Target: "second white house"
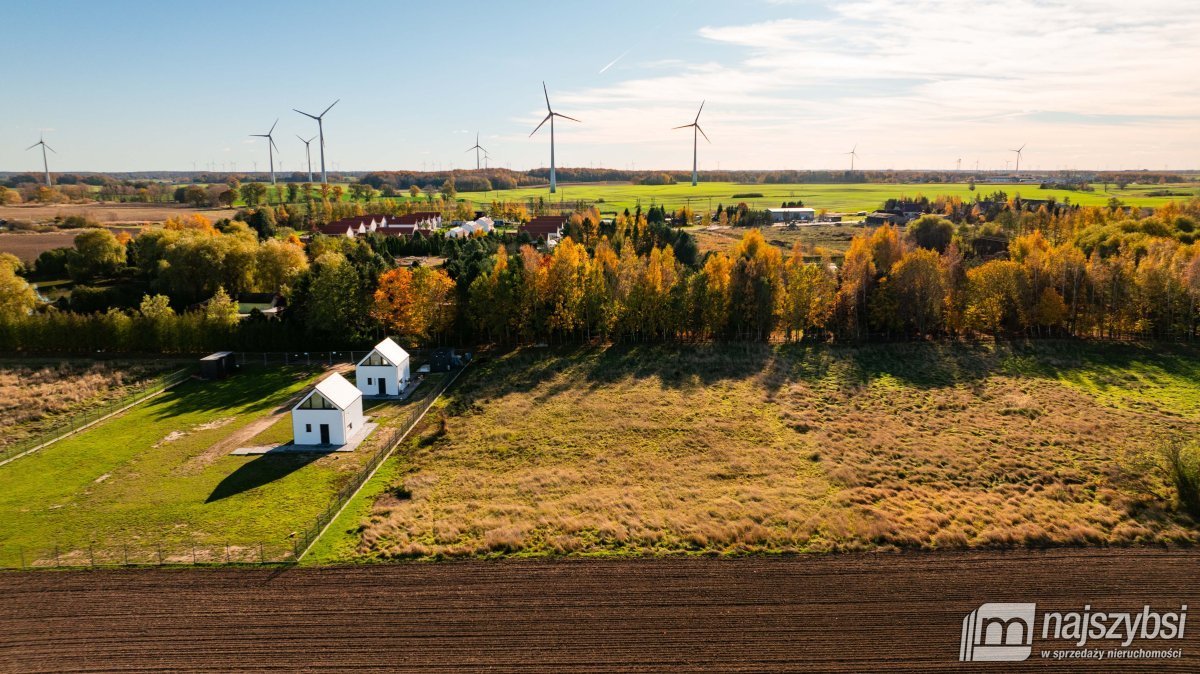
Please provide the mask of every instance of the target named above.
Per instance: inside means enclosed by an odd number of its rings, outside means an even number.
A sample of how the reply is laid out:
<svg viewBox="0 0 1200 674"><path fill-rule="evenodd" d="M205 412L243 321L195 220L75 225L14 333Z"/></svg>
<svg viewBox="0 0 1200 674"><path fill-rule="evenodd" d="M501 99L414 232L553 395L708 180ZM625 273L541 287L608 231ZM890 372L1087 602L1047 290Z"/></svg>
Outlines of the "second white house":
<svg viewBox="0 0 1200 674"><path fill-rule="evenodd" d="M355 376L358 390L364 395L381 397L398 396L410 379L410 358L408 353L390 338L385 338L357 364Z"/></svg>

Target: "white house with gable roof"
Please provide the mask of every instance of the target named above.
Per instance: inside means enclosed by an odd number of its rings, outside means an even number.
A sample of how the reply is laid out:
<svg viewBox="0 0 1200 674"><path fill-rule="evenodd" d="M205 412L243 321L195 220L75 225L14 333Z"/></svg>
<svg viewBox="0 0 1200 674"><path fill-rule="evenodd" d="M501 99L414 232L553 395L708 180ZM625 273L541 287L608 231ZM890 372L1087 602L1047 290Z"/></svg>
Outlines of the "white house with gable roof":
<svg viewBox="0 0 1200 674"><path fill-rule="evenodd" d="M383 397L390 396L398 396L410 378L410 358L408 353L390 338L386 338L378 344L356 365L356 387L363 395Z"/></svg>
<svg viewBox="0 0 1200 674"><path fill-rule="evenodd" d="M334 373L317 384L315 388L292 409L292 416L295 445L343 445L364 428L366 422L363 412L361 392L340 374Z"/></svg>

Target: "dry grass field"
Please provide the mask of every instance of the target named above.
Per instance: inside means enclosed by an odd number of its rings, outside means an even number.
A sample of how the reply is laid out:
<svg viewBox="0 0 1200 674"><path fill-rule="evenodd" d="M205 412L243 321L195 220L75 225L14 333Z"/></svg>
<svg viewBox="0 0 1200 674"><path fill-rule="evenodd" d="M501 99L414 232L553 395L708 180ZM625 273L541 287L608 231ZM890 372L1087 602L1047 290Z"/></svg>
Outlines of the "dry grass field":
<svg viewBox="0 0 1200 674"><path fill-rule="evenodd" d="M151 361L122 362L62 361L54 363L32 364L0 363L0 426L5 430L0 436L0 448L27 438L73 414L124 395L130 388L168 370L171 364Z"/></svg>
<svg viewBox="0 0 1200 674"><path fill-rule="evenodd" d="M823 346L619 346L583 349L527 349L480 362L452 393L439 420L435 413L399 457L389 485L366 511L361 526L346 532L358 538L353 558L525 555L636 555L1075 545L1192 544L1200 538L1195 521L1176 509L1173 490L1155 463L1157 446L1165 437L1200 434L1200 353L1190 350L1068 343L926 344L834 348Z"/></svg>
<svg viewBox="0 0 1200 674"><path fill-rule="evenodd" d="M0 206L0 220L11 220L35 223L51 223L56 217L82 216L101 224L141 224L161 222L172 216L184 216L199 214L214 220L230 217L235 213L235 209L198 209L178 204L95 203L77 204L28 204Z"/></svg>
<svg viewBox="0 0 1200 674"><path fill-rule="evenodd" d="M847 249L853 236L864 231L862 225L846 224L823 224L792 227L767 227L759 228L765 240L789 254L796 241L800 241L807 251L812 251L814 247L821 247L830 251L833 257L837 257ZM701 253L709 251L721 251L728 254L735 250L748 228L715 228L699 227L687 230L695 237Z"/></svg>

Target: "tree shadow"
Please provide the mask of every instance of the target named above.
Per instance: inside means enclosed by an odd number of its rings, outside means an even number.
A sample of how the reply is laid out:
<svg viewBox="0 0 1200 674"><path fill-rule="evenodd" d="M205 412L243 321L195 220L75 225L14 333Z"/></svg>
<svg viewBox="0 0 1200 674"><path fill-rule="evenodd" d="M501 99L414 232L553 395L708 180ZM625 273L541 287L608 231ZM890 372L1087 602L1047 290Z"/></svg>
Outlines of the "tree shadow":
<svg viewBox="0 0 1200 674"><path fill-rule="evenodd" d="M264 454L243 465L222 480L204 502L209 503L252 490L283 478L323 457L327 453L315 452L295 453L290 452L275 454Z"/></svg>
<svg viewBox="0 0 1200 674"><path fill-rule="evenodd" d="M299 367L283 367L279 368L244 370L224 380L209 381L194 379L183 382L152 402L154 417L161 419L195 412L210 411L240 410L251 413L277 408L280 403L279 395L281 390L312 376L319 368Z"/></svg>

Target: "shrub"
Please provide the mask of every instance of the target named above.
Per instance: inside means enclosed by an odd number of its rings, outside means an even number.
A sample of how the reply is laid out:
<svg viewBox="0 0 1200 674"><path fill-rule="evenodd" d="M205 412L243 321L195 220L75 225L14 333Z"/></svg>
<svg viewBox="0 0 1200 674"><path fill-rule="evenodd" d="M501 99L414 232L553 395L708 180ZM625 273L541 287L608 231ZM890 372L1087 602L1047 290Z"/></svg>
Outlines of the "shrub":
<svg viewBox="0 0 1200 674"><path fill-rule="evenodd" d="M1183 441L1177 439L1166 442L1159 450L1168 478L1175 486L1180 507L1194 517L1200 517L1200 447L1186 445Z"/></svg>
<svg viewBox="0 0 1200 674"><path fill-rule="evenodd" d="M737 199L754 198L762 198L764 194L756 192L749 192L747 193L741 193L733 194L731 198Z"/></svg>

